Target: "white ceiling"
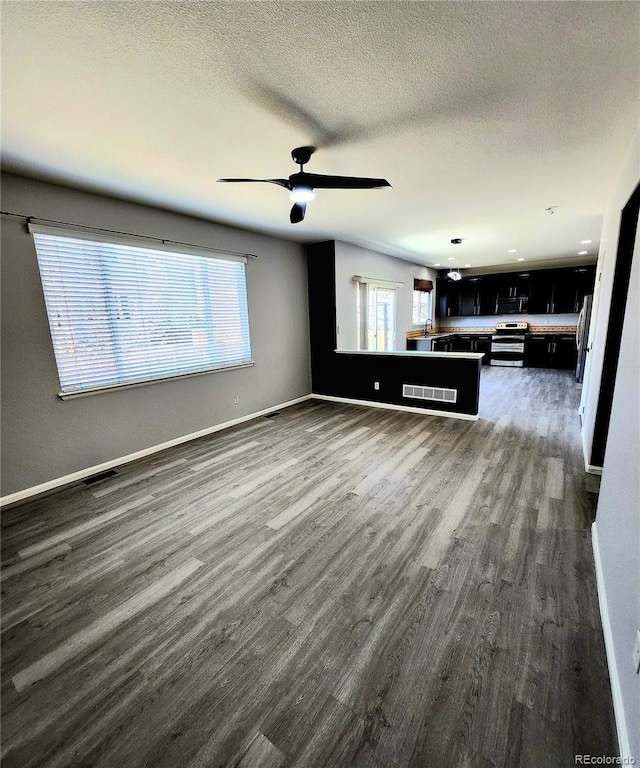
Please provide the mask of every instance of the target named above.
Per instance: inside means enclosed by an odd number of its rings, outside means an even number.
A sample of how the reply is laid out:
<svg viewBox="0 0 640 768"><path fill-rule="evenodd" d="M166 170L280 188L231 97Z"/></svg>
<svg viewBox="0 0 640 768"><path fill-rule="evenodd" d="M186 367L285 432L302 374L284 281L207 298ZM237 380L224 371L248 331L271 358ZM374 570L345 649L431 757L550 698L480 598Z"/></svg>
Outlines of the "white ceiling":
<svg viewBox="0 0 640 768"><path fill-rule="evenodd" d="M529 264L551 260L590 261L596 258L603 208L626 149L638 125L640 4L625 2L243 2L3 2L2 146L5 169L140 201L302 241L337 238L428 264L443 264L455 253L461 266L512 265L519 256ZM289 157L291 148L312 143L320 146L306 170L321 173L387 177L394 189L358 191L319 190L303 224L290 225L288 192L271 184L215 184L218 176L283 177L298 170ZM460 247L449 244L452 237L464 238Z"/></svg>

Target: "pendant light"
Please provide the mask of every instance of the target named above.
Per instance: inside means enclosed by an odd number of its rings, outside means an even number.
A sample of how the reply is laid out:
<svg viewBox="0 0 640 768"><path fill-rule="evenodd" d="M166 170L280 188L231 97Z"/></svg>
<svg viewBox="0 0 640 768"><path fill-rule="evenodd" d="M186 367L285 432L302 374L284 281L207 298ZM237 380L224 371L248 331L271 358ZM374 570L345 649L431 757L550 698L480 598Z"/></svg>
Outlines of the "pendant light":
<svg viewBox="0 0 640 768"><path fill-rule="evenodd" d="M460 281L462 278L459 268L458 261L457 257L455 257L455 269L452 268L447 274L448 278L453 281ZM454 238L451 240L451 244L458 245L462 243L462 238Z"/></svg>

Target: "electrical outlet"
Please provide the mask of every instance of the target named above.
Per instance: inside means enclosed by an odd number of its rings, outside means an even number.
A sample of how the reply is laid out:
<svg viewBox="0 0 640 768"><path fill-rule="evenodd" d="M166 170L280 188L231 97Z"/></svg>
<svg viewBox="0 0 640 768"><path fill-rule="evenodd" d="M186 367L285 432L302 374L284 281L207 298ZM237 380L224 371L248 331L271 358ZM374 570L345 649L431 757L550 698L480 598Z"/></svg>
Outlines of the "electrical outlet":
<svg viewBox="0 0 640 768"><path fill-rule="evenodd" d="M636 674L640 674L640 630L637 630L633 654L634 666Z"/></svg>
<svg viewBox="0 0 640 768"><path fill-rule="evenodd" d="M240 396L236 395L234 397L234 404L239 404L239 397Z"/></svg>
<svg viewBox="0 0 640 768"><path fill-rule="evenodd" d="M374 390L379 390L380 388L379 382L377 381L375 381L374 384Z"/></svg>

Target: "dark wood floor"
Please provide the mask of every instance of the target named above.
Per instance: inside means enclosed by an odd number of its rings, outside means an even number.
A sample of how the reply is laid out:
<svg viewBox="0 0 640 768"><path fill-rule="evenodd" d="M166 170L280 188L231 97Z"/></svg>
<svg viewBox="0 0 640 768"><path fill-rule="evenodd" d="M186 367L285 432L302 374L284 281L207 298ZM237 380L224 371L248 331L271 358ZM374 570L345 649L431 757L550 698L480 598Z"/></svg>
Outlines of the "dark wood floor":
<svg viewBox="0 0 640 768"><path fill-rule="evenodd" d="M3 512L3 759L5 768L32 766L307 768L561 767L574 765L574 754L616 754L615 735L590 543L595 479L584 474L577 419L577 388L568 372L544 370L492 369L483 371L480 421L472 422L312 401L123 467L117 476L93 486L78 485Z"/></svg>

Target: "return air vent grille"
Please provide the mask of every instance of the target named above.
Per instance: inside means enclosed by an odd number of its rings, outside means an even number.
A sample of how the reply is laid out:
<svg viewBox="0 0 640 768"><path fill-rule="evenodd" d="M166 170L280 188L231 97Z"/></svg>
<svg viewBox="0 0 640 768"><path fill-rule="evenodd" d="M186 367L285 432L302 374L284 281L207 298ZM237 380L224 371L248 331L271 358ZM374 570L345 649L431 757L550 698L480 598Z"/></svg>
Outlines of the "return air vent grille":
<svg viewBox="0 0 640 768"><path fill-rule="evenodd" d="M403 384L403 397L407 398L452 403L457 403L457 390L439 387L424 386L416 385Z"/></svg>

